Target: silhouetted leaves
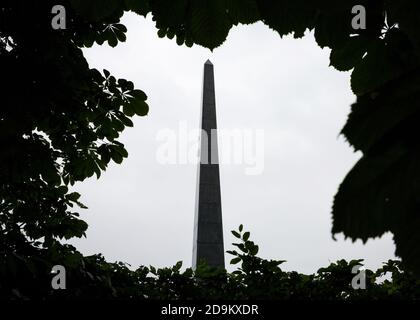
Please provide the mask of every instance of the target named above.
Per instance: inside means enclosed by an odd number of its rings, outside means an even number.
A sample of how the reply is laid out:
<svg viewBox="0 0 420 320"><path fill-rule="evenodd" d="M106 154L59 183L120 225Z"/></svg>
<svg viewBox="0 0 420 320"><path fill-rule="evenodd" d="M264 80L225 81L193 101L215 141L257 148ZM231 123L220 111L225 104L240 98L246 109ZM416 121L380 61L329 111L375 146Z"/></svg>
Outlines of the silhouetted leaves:
<svg viewBox="0 0 420 320"><path fill-rule="evenodd" d="M398 77L402 72L399 62L392 58L390 51L383 41L377 40L370 45L366 55L361 62L355 69L352 74L351 81L351 85L353 92L357 95L362 95L379 88L388 82Z"/></svg>
<svg viewBox="0 0 420 320"><path fill-rule="evenodd" d="M241 237L239 233L236 231L232 230L231 232L236 238L240 238Z"/></svg>
<svg viewBox="0 0 420 320"><path fill-rule="evenodd" d="M124 0L125 3L128 9L135 12L136 13L145 17L150 10L149 0Z"/></svg>
<svg viewBox="0 0 420 320"><path fill-rule="evenodd" d="M132 11L144 16L151 12L160 37L168 37L180 45L192 46L194 43L212 49L223 43L233 25L261 21L282 36L289 34L301 38L307 30L313 30L318 46L331 48L330 64L340 71L352 70L351 87L357 98L343 132L349 143L362 153L362 157L342 183L336 196L333 209L333 232L342 232L353 239L366 239L391 231L394 235L397 251L408 267L420 274L420 239L416 236L418 227L419 182L418 104L420 93L418 74L420 58L419 1L321 0L316 2L300 0L176 0L172 1L156 0L69 0L66 7L68 16L67 30L51 29L51 7L57 3L50 1L35 2L19 0L4 0L0 12L0 69L8 80L3 86L2 105L0 117L0 225L8 232L0 239L3 246L13 251L17 247L26 249L43 244L49 249L57 238L83 235L85 228L77 213L68 210L76 202L69 199L67 186L95 175L99 178L111 160L120 164L127 155L127 151L118 141L121 131L134 124L129 118L135 115L145 116L149 109L144 92L134 88L133 82L113 77L109 71L100 72L89 67L80 48L106 43L113 47L126 40L126 28L119 21L125 11ZM367 12L367 29L354 30L351 25L353 5L364 5ZM259 247L248 240L237 245L243 254L256 255ZM306 58L303 51L299 59ZM23 296L17 290L14 295Z"/></svg>
<svg viewBox="0 0 420 320"><path fill-rule="evenodd" d="M236 264L240 262L242 260L240 259L242 258L239 257L231 259L230 264Z"/></svg>
<svg viewBox="0 0 420 320"><path fill-rule="evenodd" d="M2 254L13 252L28 252L42 246L52 251L58 239L67 239L84 236L88 225L79 218L79 213L72 210L76 207L87 208L80 200L80 194L70 191L67 187L94 175L99 178L111 159L119 164L128 154L123 145L117 140L124 127L133 125L130 116L147 114L148 108L144 92L135 88L132 82L122 79L117 79L106 70L101 74L97 69L90 69L80 48L107 41L112 47L125 40L127 28L118 22L124 11L124 2L111 0L101 1L88 1L70 0L66 5L67 29L58 31L51 28L51 9L56 3L47 0L37 3L22 1L4 1L0 13L0 68L8 80L1 89L6 93L0 111L0 147L3 151L0 156L0 225L2 230L0 238L0 250ZM5 38L15 39L13 50L7 50L3 43ZM125 112L124 105L131 105L134 112Z"/></svg>
<svg viewBox="0 0 420 320"><path fill-rule="evenodd" d="M303 36L306 29L312 29L313 27L317 12L315 2L300 0L291 1L285 0L274 1L270 0L257 0L259 10L262 21L272 29L278 32L282 36L293 32L295 38L299 38Z"/></svg>
<svg viewBox="0 0 420 320"><path fill-rule="evenodd" d="M231 22L235 25L239 23L248 24L253 23L259 20L259 11L258 7L257 0L226 0L227 13L231 20Z"/></svg>
<svg viewBox="0 0 420 320"><path fill-rule="evenodd" d="M398 28L408 36L409 36L412 42L418 47L420 43L419 44L419 39L420 29L418 21L419 21L420 3L414 0L402 0L398 1L386 0L384 2L387 14L388 26L398 25Z"/></svg>
<svg viewBox="0 0 420 320"><path fill-rule="evenodd" d="M360 4L360 1L347 0L338 2L337 1L323 0L315 21L315 29L314 33L316 41L321 48L328 47L333 49L335 48L342 47L348 41L350 33L351 35L357 32L352 29L351 22L352 16L351 9L356 4Z"/></svg>
<svg viewBox="0 0 420 320"><path fill-rule="evenodd" d="M354 36L356 37L351 37L340 47L333 48L330 55L330 64L340 71L346 71L350 70L356 66L360 63L370 44L370 40L365 37L361 36Z"/></svg>
<svg viewBox="0 0 420 320"><path fill-rule="evenodd" d="M225 0L190 0L190 14L189 18L191 35L196 43L208 48L213 49L223 43L227 36L231 25L226 13Z"/></svg>
<svg viewBox="0 0 420 320"><path fill-rule="evenodd" d="M102 255L83 256L71 246L52 242L48 250L39 248L30 255L13 253L0 260L0 298L5 299L113 299L192 300L215 299L241 300L248 299L305 300L338 300L343 301L385 299L389 300L412 299L418 300L420 296L419 283L404 267L400 261L389 261L376 271L366 270L366 290L356 290L351 286L354 275L352 267L362 264L363 260L336 261L312 274L306 275L295 271L287 272L282 270L281 265L286 261L280 260L266 260L249 253L237 255L230 262L239 266L230 274L223 269L211 267L204 263L199 264L196 270L189 268L183 270L181 261L170 267L157 268L153 266L133 268L128 264L120 262L108 263ZM51 290L51 267L57 264L65 266L68 286L65 290ZM379 282L384 275L392 275Z"/></svg>

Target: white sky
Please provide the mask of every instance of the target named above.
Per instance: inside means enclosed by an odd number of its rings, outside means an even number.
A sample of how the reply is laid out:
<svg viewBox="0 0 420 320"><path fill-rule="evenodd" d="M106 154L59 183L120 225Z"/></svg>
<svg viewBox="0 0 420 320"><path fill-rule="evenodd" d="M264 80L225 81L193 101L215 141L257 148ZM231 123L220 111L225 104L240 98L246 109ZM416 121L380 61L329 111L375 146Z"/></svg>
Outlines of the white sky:
<svg viewBox="0 0 420 320"><path fill-rule="evenodd" d="M251 237L260 247L260 257L287 260L282 269L311 273L337 259L363 258L369 268L377 268L385 261L393 257L394 247L391 234L387 234L380 239L370 240L365 246L359 241L354 243L339 236L337 241L331 240L331 204L339 184L359 157L338 133L345 122L351 104L355 99L350 90L348 73L339 72L329 66L329 50L317 47L312 34L298 40L288 37L282 38L261 23L233 28L223 46L212 51L198 46L191 48L177 46L175 40L158 38L152 20L128 13L122 21L128 27L127 41L113 49L106 45L94 47L85 51L91 67L108 70L115 76L133 81L136 87L146 92L150 109L149 116L134 118L135 127L126 129L120 140L126 145L130 157L120 165L111 165L99 180L93 178L78 185L77 189L82 193L82 200L90 209L81 211L81 215L89 224L87 239L72 241L84 254L103 253L109 261L124 261L135 267L142 265L169 266L183 259L185 267L191 265L197 165L191 164L162 165L156 159L156 152L162 143L155 138L167 127L178 133L180 122L192 129L199 127L199 120L203 65L209 57L215 67L216 104L219 129L264 130L264 172L259 175L245 175L244 165L224 165L220 166L225 250L229 250L234 239L230 232L242 223L251 233ZM230 261L230 255L226 255L226 262Z"/></svg>

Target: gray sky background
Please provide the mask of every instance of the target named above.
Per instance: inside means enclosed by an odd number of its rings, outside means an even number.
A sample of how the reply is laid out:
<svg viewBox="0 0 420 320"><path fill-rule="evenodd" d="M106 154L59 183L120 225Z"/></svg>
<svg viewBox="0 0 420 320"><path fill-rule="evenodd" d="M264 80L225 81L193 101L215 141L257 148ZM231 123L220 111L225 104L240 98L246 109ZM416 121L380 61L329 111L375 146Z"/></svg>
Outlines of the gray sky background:
<svg viewBox="0 0 420 320"><path fill-rule="evenodd" d="M174 40L158 38L152 20L128 13L122 20L128 29L127 42L111 48L107 45L93 47L84 51L91 67L109 70L114 76L130 80L147 94L150 111L148 116L134 118L135 127L126 129L121 138L129 153L129 158L120 165L111 165L99 180L93 178L76 186L89 210L81 210L81 215L89 224L87 239L71 241L85 254L103 253L109 261L121 260L135 267L141 265L169 266L182 259L185 266L191 266L197 167L193 164L163 165L156 161L156 151L162 143L155 139L161 130L168 128L178 132L180 120L186 123L189 129L198 128L199 122L203 64L209 58L215 66L216 104L219 129L264 129L265 135L264 172L259 175L245 175L244 165L224 165L220 166L225 250L229 250L234 239L230 232L242 223L260 247L260 257L287 260L283 269L311 273L337 259L363 258L369 268L378 268L382 262L394 257L394 246L391 233L362 245L361 241L354 243L340 235L335 242L331 235L331 204L339 184L359 157L338 133L346 121L350 105L355 99L349 87L349 73L339 72L329 66L329 50L317 47L312 34L298 40L288 37L281 39L277 34L261 23L233 28L224 45L213 52L198 46L191 48L177 46Z"/></svg>

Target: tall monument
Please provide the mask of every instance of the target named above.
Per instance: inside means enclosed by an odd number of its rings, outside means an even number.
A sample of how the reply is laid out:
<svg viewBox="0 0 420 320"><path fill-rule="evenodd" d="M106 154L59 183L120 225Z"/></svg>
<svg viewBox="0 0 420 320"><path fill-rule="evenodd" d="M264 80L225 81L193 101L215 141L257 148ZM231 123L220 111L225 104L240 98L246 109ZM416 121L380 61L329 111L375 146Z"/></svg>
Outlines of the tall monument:
<svg viewBox="0 0 420 320"><path fill-rule="evenodd" d="M213 65L208 59L204 66L204 73L202 97L201 122L200 155L200 162L198 166L194 232L193 257L192 266L194 270L200 261L205 260L208 265L216 267L225 267L224 256L223 233L219 169L218 158L217 129L216 118L215 90L214 81L214 70Z"/></svg>

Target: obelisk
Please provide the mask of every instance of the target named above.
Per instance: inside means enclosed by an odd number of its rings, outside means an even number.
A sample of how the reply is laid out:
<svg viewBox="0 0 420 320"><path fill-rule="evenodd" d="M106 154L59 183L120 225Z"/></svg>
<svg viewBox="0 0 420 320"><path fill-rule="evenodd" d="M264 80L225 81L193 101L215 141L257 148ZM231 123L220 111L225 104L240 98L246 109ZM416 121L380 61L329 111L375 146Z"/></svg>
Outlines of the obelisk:
<svg viewBox="0 0 420 320"><path fill-rule="evenodd" d="M214 77L214 70L213 65L208 59L204 66L204 73L202 97L201 120L200 155L200 162L198 166L194 232L193 257L192 266L194 270L201 261L205 261L209 266L225 268L224 257L223 232L220 183L218 156L216 112Z"/></svg>

